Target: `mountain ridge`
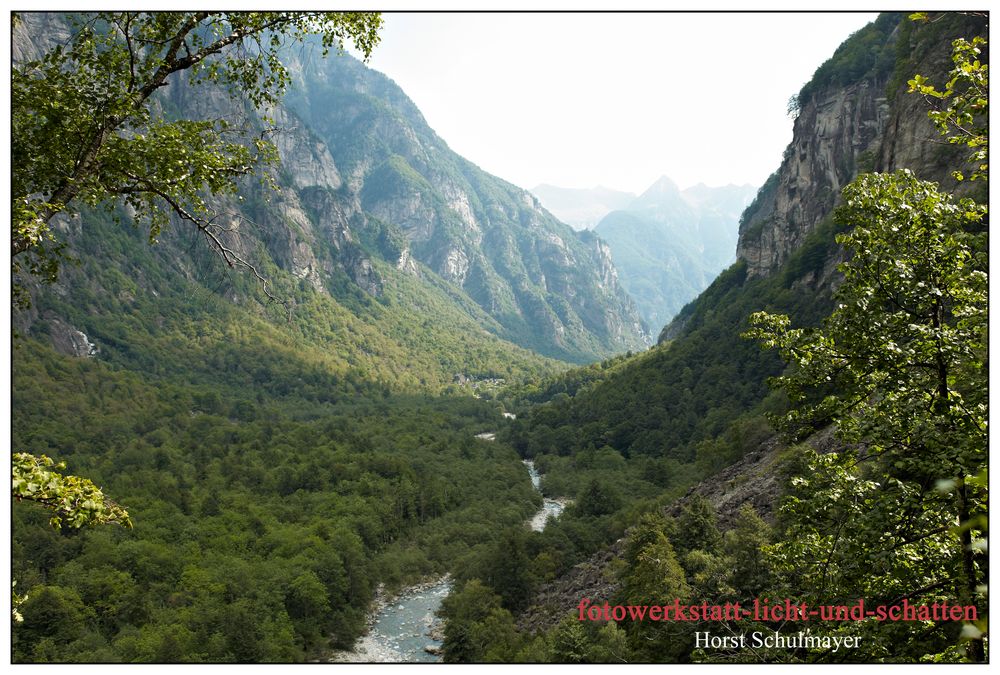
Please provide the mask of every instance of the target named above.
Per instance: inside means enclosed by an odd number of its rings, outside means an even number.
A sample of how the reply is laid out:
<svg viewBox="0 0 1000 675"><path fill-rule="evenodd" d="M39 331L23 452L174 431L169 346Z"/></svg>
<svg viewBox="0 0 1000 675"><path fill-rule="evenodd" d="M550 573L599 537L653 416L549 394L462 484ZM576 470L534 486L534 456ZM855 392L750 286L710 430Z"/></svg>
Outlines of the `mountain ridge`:
<svg viewBox="0 0 1000 675"><path fill-rule="evenodd" d="M663 327L721 271L734 260L738 218L755 190L752 186L730 185L714 188L700 184L681 191L671 178L662 176L624 209L609 212L593 230L608 242L624 286L635 299L647 325Z"/></svg>
<svg viewBox="0 0 1000 675"><path fill-rule="evenodd" d="M284 101L265 112L280 129L272 135L282 163L268 171L282 190L271 195L250 180L242 183L240 199L218 197L215 207L232 215L220 238L241 256L306 282L315 292L345 299L358 291L380 299L389 275L408 274L415 282L448 289L445 295L454 298L484 330L498 338L555 359L583 362L646 346L651 338L619 282L607 249L593 237L581 237L547 213L529 193L484 172L456 154L429 127L415 104L392 81L345 54L321 61L308 46L287 53L293 84ZM166 114L210 118L224 115L231 98L219 88L201 85L196 92L179 73L156 99L155 105ZM14 51L24 57L40 50L61 27L54 15L27 14L15 32ZM186 227L174 220L159 245L172 247L180 241L168 233ZM255 113L244 113L248 125L264 127ZM28 36L32 30L48 36L35 45ZM381 258L394 269L387 270L376 262ZM344 105L331 106L330 95Z"/></svg>

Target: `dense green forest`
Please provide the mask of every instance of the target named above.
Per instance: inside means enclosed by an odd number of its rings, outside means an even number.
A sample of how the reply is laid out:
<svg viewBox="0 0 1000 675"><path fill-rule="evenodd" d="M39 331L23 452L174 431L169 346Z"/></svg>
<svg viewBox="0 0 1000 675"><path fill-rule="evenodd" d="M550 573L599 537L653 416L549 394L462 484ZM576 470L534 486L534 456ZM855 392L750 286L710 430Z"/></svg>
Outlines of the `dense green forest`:
<svg viewBox="0 0 1000 675"><path fill-rule="evenodd" d="M46 339L59 323L35 322L31 336L14 335L12 446L68 463L68 472L86 476L128 509L136 527L52 531L46 510L25 502L14 505L13 546L17 592L28 595L13 637L16 661L298 661L332 646L347 647L363 631L369 603L378 584L391 588L462 566L465 559L478 559L503 528L520 524L536 510L539 499L513 449L473 438L502 425L501 405L492 400L497 385L559 366L486 334L439 291L387 271L384 293L377 299L357 291L333 299L302 285L276 267L271 269L273 289L294 304L294 309L253 301L253 280L225 273L192 233L189 237L191 276L180 274L175 256L101 211L83 210L86 227L75 241L77 261L61 271L69 295L42 286L34 293L32 312L76 325L100 347L97 358L83 359L56 353ZM247 302L234 305L223 298L243 292ZM423 307L421 313L400 311L399 307Z"/></svg>
<svg viewBox="0 0 1000 675"><path fill-rule="evenodd" d="M100 363L62 357L36 342L19 342L15 378L14 444L67 461L72 472L87 475L129 509L135 529L111 527L57 532L47 526L48 511L24 502L14 508L14 577L28 596L14 640L15 660L46 661L295 661L330 643L347 647L363 629L367 606L378 582L392 586L449 570L487 547L502 527L521 524L537 507L538 499L512 449L472 438L477 433L496 427L502 417L496 404L472 398L388 395L378 386L357 387L327 375L315 382L328 399L267 393L250 399L236 397L232 390L185 382L183 378L156 381Z"/></svg>
<svg viewBox="0 0 1000 675"><path fill-rule="evenodd" d="M11 449L51 457L98 486L131 524L52 528L52 509L28 499L12 499L11 559L17 612L11 635L13 662L300 662L325 658L363 635L378 588L391 591L449 573L453 590L442 606L445 662L961 662L987 659L987 209L907 171L862 175L845 187L841 207L817 224L775 274L751 277L743 260L732 265L674 319L656 346L576 367L530 350L580 361L608 345L581 327L600 313L598 305L576 305L528 283L546 264L533 211L503 212L515 193L458 157L436 166L448 179L478 189L470 213L496 215L510 246L477 268L482 279L463 288L435 271L435 241L467 245L471 237L414 157L397 156L374 131L348 135L329 118L325 132L342 168L373 165L362 190L309 188L281 199L241 177L242 213L255 222L302 229L287 206L298 198L307 222L318 226L336 212L353 234L317 237L315 278L290 264L274 228L248 239L257 267L235 271L222 263L199 230L172 219L152 246L147 220L130 227L131 205L84 199L31 249L31 216L13 238L37 258L14 271L24 293L13 312ZM983 197L988 173L986 46L974 39L951 48L950 38L983 31L980 17L885 15L847 40L798 95L803 106L828 89L870 80L889 81L886 100L935 99L934 124L957 151L934 155L967 196ZM587 592L593 605L745 602L762 596L821 604L946 602L976 608L975 621L742 621L726 629L819 633L862 640L853 651L701 649L694 635L723 623L582 619ZM407 251L413 232L389 220L385 201L399 191L426 199L439 230ZM765 512L712 506L720 492L748 490L763 473L774 479ZM538 533L524 525L543 503L521 462L534 459L545 496L566 499L565 512ZM581 332L562 346L546 344L532 318L556 316ZM350 112L363 96L335 83L317 82L320 101ZM527 219L536 257L514 260L517 219ZM780 180L775 173L742 218L749 224ZM46 266L48 240L68 246L57 273ZM727 467L757 457L756 475L723 474ZM947 63L906 84L939 51ZM91 351L68 353L66 337L81 336ZM271 178L290 194L296 178L279 170ZM858 159L857 175L882 161L871 152ZM407 99L394 104L413 121L421 116ZM338 199L358 210L347 215L327 207ZM400 121L380 102L378 119ZM586 236L569 249L582 257ZM496 275L508 266L514 286ZM359 77L360 65L336 66ZM381 83L386 98L403 94Z"/></svg>
<svg viewBox="0 0 1000 675"><path fill-rule="evenodd" d="M279 170L263 185L241 178L239 208L255 226L251 243L255 272L224 264L247 254L245 241L221 258L199 230L180 220L147 228L130 202L85 198L14 261L20 293L13 317L12 448L66 464L65 473L87 477L128 514L133 527L83 527L70 517L59 530L48 526L52 511L38 504L38 485L22 482L12 508L13 577L21 620L12 628L13 659L18 662L301 661L352 643L362 631L377 587L391 589L477 561L504 528L521 524L541 502L514 450L474 438L501 425L503 408L492 399L498 387L567 367L497 337L506 331L465 293L416 260L407 271L396 266L407 241L398 226L355 215L359 233L315 242L326 263L317 279L295 274L270 223L302 233L304 224L349 219L329 204L343 198L325 189L305 190L295 211L294 175ZM41 80L18 81L25 156L48 129L28 113ZM30 246L32 214L19 214L15 246ZM165 113L182 135L189 130L168 99ZM42 179L26 165L18 175L19 186ZM90 190L121 190L112 176ZM166 196L208 206L183 190ZM203 157L224 174L226 156ZM215 208L232 208L223 191ZM242 15L237 20L253 27L259 19ZM185 152L169 142L160 152Z"/></svg>
<svg viewBox="0 0 1000 675"><path fill-rule="evenodd" d="M985 206L953 196L907 172L862 176L844 191L845 206L821 222L774 275L749 279L742 261L725 272L676 318L659 345L641 355L604 362L506 391L505 402L520 415L502 436L546 473L543 491L576 499L557 524L529 543L531 578L551 591L562 587L539 580L545 560L591 568L605 582L596 584L580 571L565 588L604 590L594 603L649 604L671 599L722 604L755 597L794 598L812 605L857 603L949 603L973 608L966 623L936 620L919 623L869 621L730 623L726 634L804 630L858 640L853 650L698 650L693 638L695 630L717 630L719 622L665 623L620 620L588 622L564 605L562 622L542 630L524 626L502 587L473 580L444 604L449 623L445 656L455 660L589 662L784 661L981 661L985 658L986 406L985 354L986 274ZM900 30L902 44L884 47L901 17L888 15L851 37L803 91L807 99L819 90L914 67L952 36L969 35L982 28L974 16L917 16ZM968 152L950 154L947 168L986 181L986 70L980 41L956 42L951 77L910 82L914 93L943 100L930 117L943 135ZM720 529L711 506L700 495L685 498L679 515L672 503L703 478L716 494L735 488L740 480L710 481L721 468L775 443L786 449L770 454L765 472L778 475L780 488L766 498L778 508L769 526L746 506ZM837 287L815 283L843 260ZM834 422L838 440L805 441ZM963 193L983 197L986 185L973 183ZM557 596L569 606L587 591Z"/></svg>

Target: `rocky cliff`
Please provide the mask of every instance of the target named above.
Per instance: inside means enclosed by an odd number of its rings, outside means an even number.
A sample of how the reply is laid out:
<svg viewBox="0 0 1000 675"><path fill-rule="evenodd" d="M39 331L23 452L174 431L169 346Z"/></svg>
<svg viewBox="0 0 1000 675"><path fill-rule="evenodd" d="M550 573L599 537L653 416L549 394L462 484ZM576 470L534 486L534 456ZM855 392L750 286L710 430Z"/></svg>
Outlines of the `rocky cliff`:
<svg viewBox="0 0 1000 675"><path fill-rule="evenodd" d="M745 212L740 224L737 257L747 263L747 278L766 276L778 269L832 210L843 187L857 175L859 162L864 158L871 164L889 117L889 106L885 90L891 72L891 61L887 58L858 78L846 84L836 79L809 87L806 96L798 95L799 112L794 124L792 140L785 152L782 164ZM879 24L871 24L852 39L858 40L862 32L873 35L871 49L876 49L879 55L892 53L899 16L884 15Z"/></svg>
<svg viewBox="0 0 1000 675"><path fill-rule="evenodd" d="M783 162L741 217L736 257L747 263L747 279L767 276L778 270L833 210L844 186L862 172L911 168L919 177L940 182L949 191L958 187L950 173L956 162L956 150L940 142L940 137L927 116L928 104L921 97L906 93L906 81L917 73L934 76L942 84L950 67L950 39L939 39L941 35L970 36L982 28L981 19L949 13L925 25L915 24L899 14L889 13L852 36L818 72L797 97L798 110L791 142L785 152Z"/></svg>
<svg viewBox="0 0 1000 675"><path fill-rule="evenodd" d="M400 274L445 293L484 330L501 339L552 357L581 363L647 345L650 338L630 298L621 287L607 248L594 236L579 235L545 211L530 193L488 174L456 154L428 126L418 109L393 82L347 55L322 57L308 45L285 55L295 83L284 103L264 112L270 121L234 102L225 91L205 85L190 88L181 73L162 89L156 103L163 115L193 118L230 118L252 130L271 125L281 164L271 171L277 193L263 188L255 181L246 181L238 196L220 198L216 204L223 228L219 235L236 253L262 267L277 266L318 293L353 302L356 294L379 299L387 283ZM38 57L57 37L69 35L65 15L26 13L14 33L13 50L16 61ZM161 238L161 246L175 248L190 246L184 223L174 223Z"/></svg>
<svg viewBox="0 0 1000 675"><path fill-rule="evenodd" d="M355 201L362 211L400 234L399 267L414 259L463 291L505 328L504 337L545 354L573 360L589 360L596 356L644 347L649 338L632 301L622 288L607 249L596 237L576 232L550 215L529 192L490 175L458 155L429 127L417 108L391 80L348 57L318 62L308 59L292 63L298 77L289 106L328 148L345 184L339 193Z"/></svg>
<svg viewBox="0 0 1000 675"><path fill-rule="evenodd" d="M926 24L913 24L903 17L889 14L850 37L800 94L793 139L782 163L744 213L739 234L738 262L723 273L663 331L657 348L624 363L585 390L554 399L517 419L528 430L515 437L543 463L547 449L536 439L565 438L559 454L575 454L605 442L636 467L659 456L697 465L731 436L738 441L731 452L704 472L709 476L687 492L707 497L725 522L745 503L765 516L772 514L783 489L776 472L782 447L772 438L746 445L749 434L739 421L757 417L780 403L769 397L768 379L781 373L787 364L741 336L751 313L762 310L790 315L793 326L817 325L832 309L837 264L845 255L835 242L831 214L842 189L857 173L907 168L923 179L938 181L948 190L956 187L949 171L961 165L962 151L943 143L927 117L928 105L921 97L906 93L906 81L919 72L940 86L947 80L952 38L984 33L985 19L953 14L935 16ZM537 601L518 621L523 630L534 631L553 626L582 597L605 597L614 591L622 547L620 542L604 548L537 592ZM835 443L828 429L809 440L823 451ZM964 190L983 190L967 181ZM671 480L682 474L671 467Z"/></svg>

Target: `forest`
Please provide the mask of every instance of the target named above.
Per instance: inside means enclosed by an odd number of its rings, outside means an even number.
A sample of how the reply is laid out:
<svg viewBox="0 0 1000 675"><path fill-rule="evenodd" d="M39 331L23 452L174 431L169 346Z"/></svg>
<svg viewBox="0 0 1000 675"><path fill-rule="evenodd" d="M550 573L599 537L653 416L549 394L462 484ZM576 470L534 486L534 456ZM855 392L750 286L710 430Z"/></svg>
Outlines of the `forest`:
<svg viewBox="0 0 1000 675"><path fill-rule="evenodd" d="M264 134L245 147L225 124L189 122L151 90L116 91L119 113L95 121L84 90L62 93L73 73L130 67L138 80L185 64L179 47L136 67L136 50L115 32L162 47L162 30L190 34L186 48L212 50L212 41L275 35L249 63L212 52L190 86L244 89L256 108L274 107L297 72L280 62L284 40L375 49L379 15L279 12L200 17L202 34L181 15L110 13L91 22L87 39L14 67L15 157L33 157L14 170L11 420L14 490L11 509L12 663L298 663L325 660L366 633L374 599L448 573L453 588L440 607L444 663L979 662L988 661L988 55L985 17L975 14L887 14L850 37L799 92L796 113L843 88L881 86L889 115L931 129L939 146L923 166L894 166L883 137L844 163L850 176L835 203L772 274L755 274L739 259L676 316L649 350L608 353L606 337L588 331L610 298L583 300L530 286L536 273L573 288L545 259L546 219L511 210L502 183L455 160L437 165L391 152L374 136L329 135L337 169L372 170L364 185L303 189ZM975 616L965 621L699 621L579 620L577 606L585 596L595 605L721 604L787 597L814 605L959 605ZM470 240L438 181L482 182L474 208L494 214L503 229L484 235L497 241L531 240L537 259L482 262L463 286L434 266ZM852 649L704 648L697 632L805 631L854 640ZM445 238L410 242L414 230L392 222L386 202L421 194ZM770 202L783 187L782 165L743 214L740 237L757 239L777 225ZM84 137L100 126L92 156L42 151L54 129ZM543 497L566 499L566 510L540 532L525 526ZM232 209L264 227L244 240L217 223ZM316 85L322 102L351 110L360 105L348 90ZM160 173L163 152L199 175ZM523 459L543 473L541 495L532 486ZM400 117L380 101L375 126ZM576 242L559 253L590 265Z"/></svg>

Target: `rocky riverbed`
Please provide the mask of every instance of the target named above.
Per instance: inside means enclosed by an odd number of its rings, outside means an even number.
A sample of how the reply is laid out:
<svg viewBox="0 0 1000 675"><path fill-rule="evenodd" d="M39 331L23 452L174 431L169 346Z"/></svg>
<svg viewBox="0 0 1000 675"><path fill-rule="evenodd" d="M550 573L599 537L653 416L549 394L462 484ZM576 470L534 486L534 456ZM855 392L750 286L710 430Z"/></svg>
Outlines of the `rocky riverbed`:
<svg viewBox="0 0 1000 675"><path fill-rule="evenodd" d="M441 622L434 613L451 590L451 580L448 576L406 588L401 594L382 597L381 593L376 598L369 623L369 631L356 642L352 650L335 652L329 662L352 663L431 662L440 661L440 650L443 638Z"/></svg>
<svg viewBox="0 0 1000 675"><path fill-rule="evenodd" d="M441 647L443 639L443 626L435 614L441 603L451 590L451 579L447 576L406 588L401 593L390 596L378 591L369 620L369 631L357 641L352 650L337 651L326 661L344 663L437 662L441 660ZM528 522L533 531L542 531L551 519L561 514L567 504L568 500L545 498L542 507ZM531 460L524 460L533 486L540 490L541 477Z"/></svg>

